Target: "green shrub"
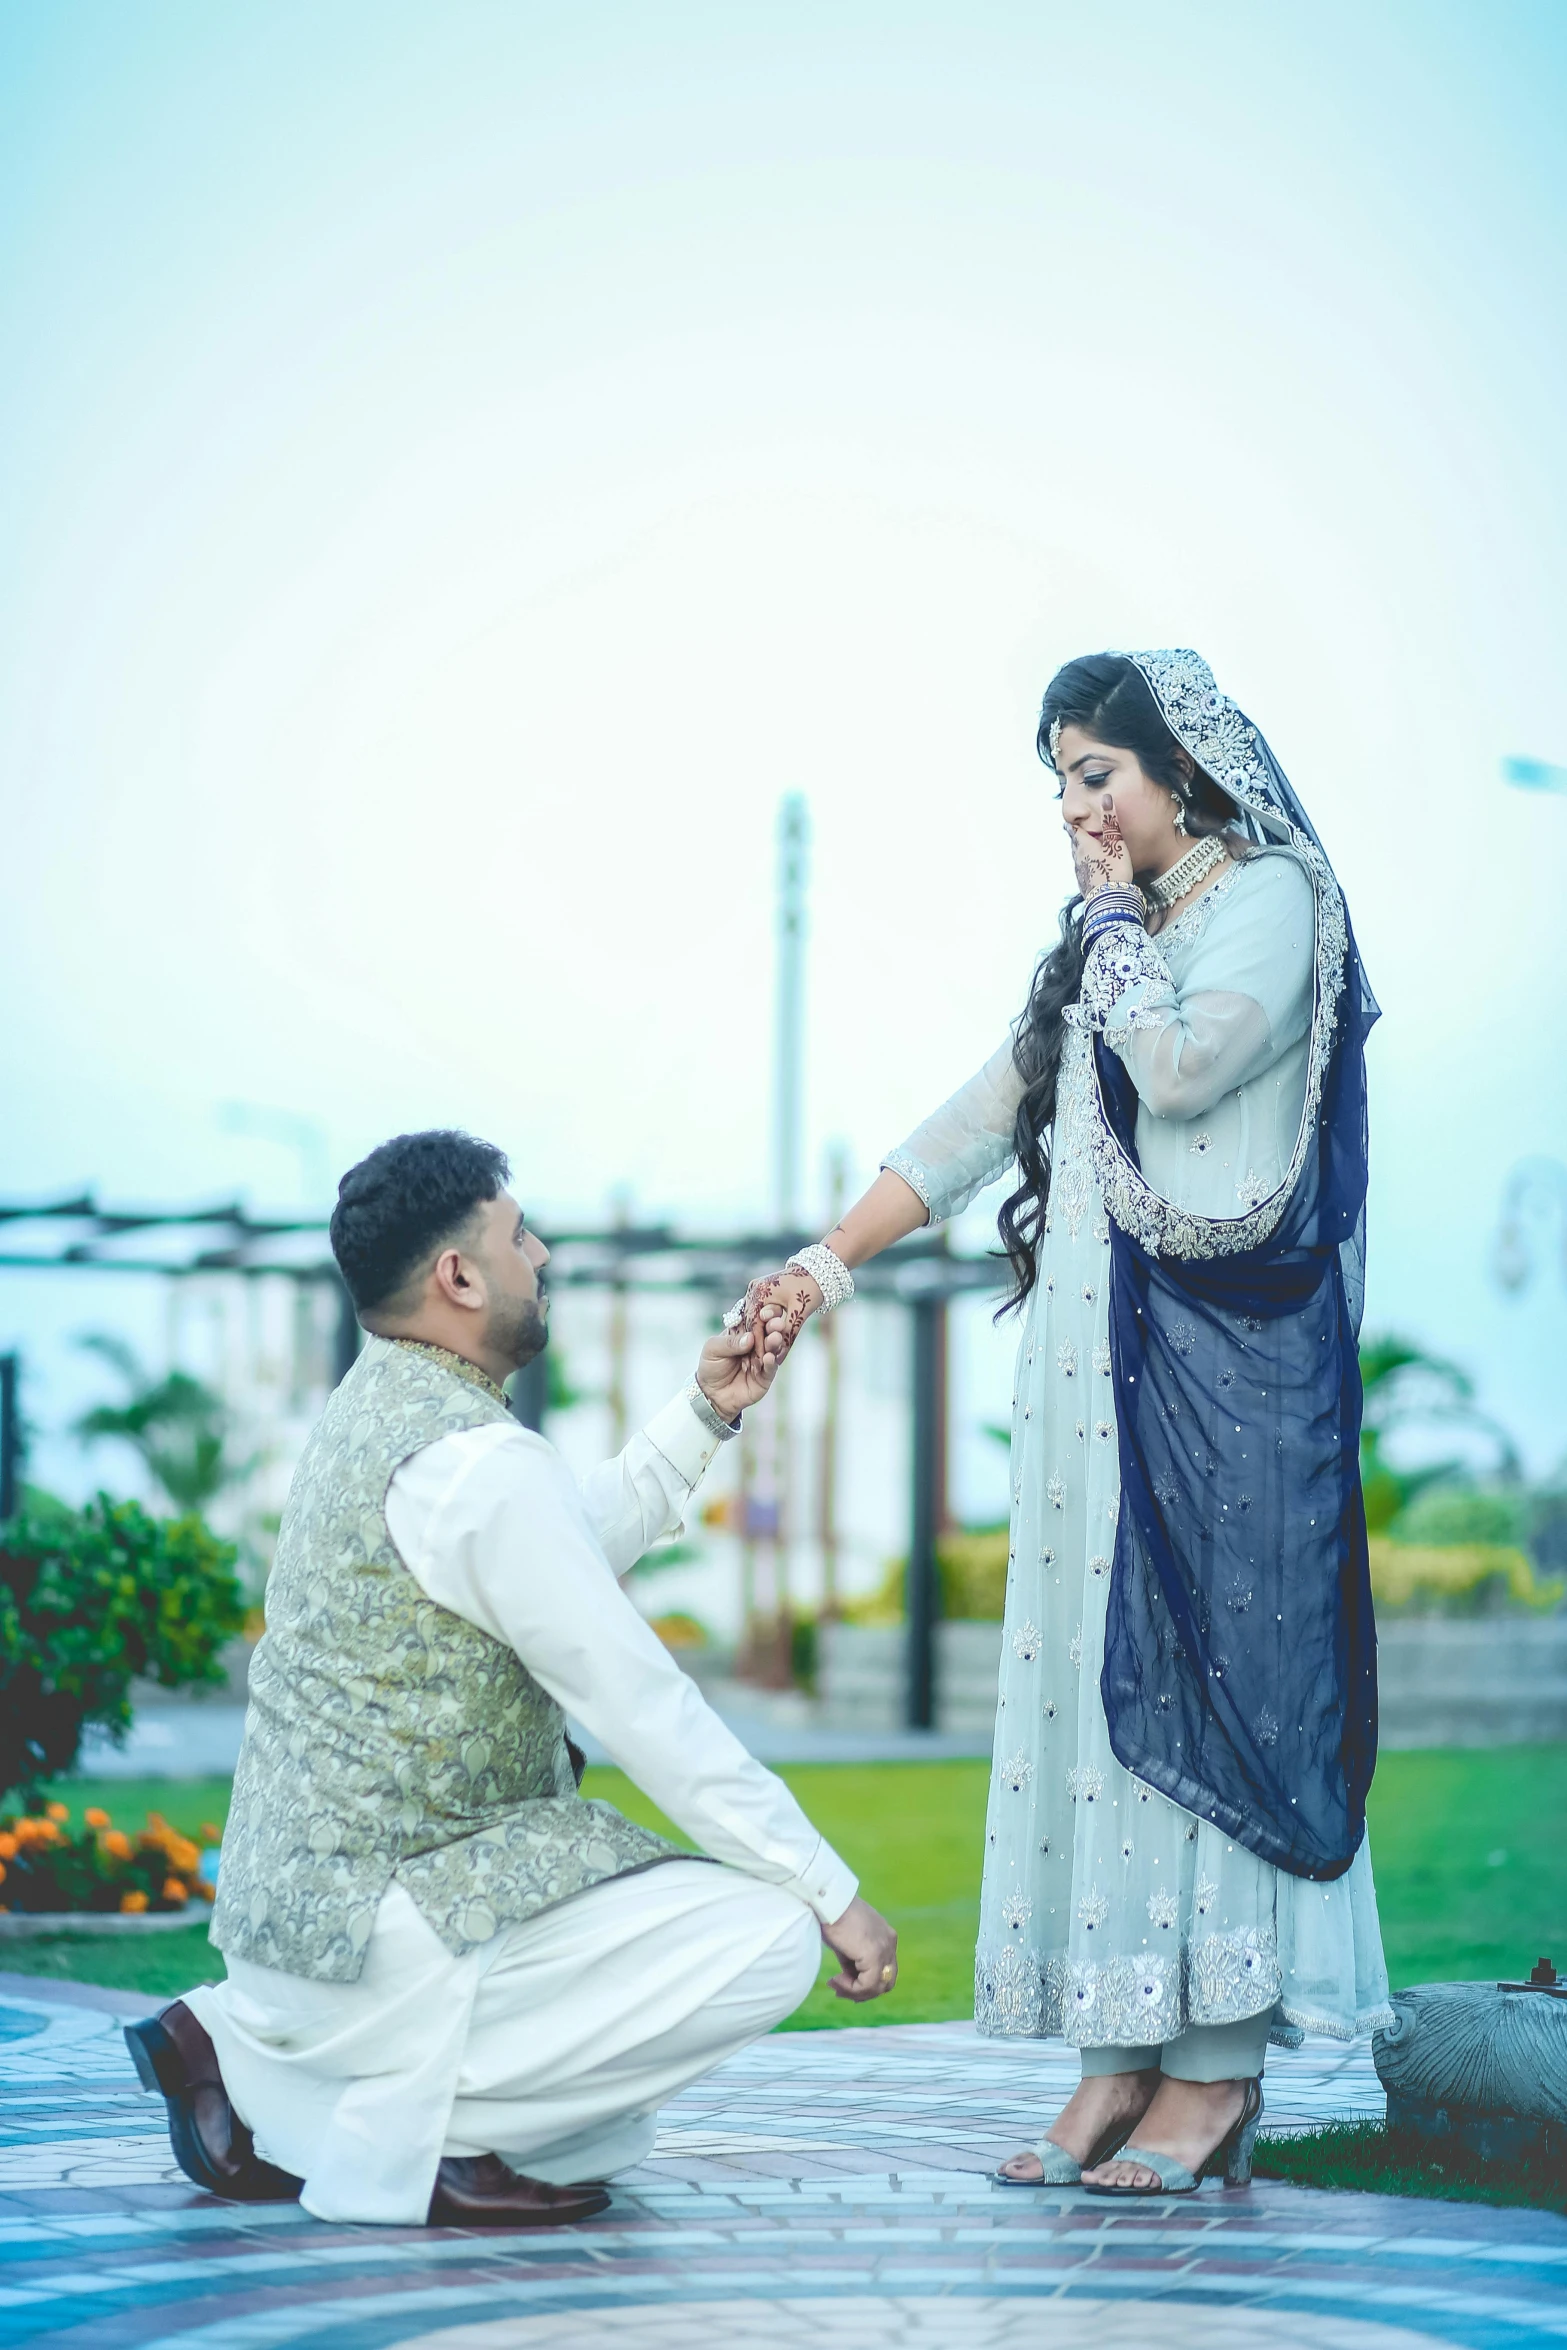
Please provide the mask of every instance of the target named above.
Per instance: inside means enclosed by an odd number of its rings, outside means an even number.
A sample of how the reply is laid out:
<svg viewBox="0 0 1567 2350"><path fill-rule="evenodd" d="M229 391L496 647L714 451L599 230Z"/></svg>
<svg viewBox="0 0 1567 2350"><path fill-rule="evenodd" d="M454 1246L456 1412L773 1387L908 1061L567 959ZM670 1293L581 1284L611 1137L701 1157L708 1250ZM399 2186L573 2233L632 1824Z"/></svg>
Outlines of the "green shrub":
<svg viewBox="0 0 1567 2350"><path fill-rule="evenodd" d="M1425 1488L1400 1511L1387 1530L1394 1541L1420 1546L1486 1545L1515 1550L1527 1548L1530 1526L1530 1499L1523 1487L1503 1489L1447 1484Z"/></svg>
<svg viewBox="0 0 1567 2350"><path fill-rule="evenodd" d="M1004 1526L956 1531L939 1537L936 1548L941 1619L999 1621L1003 1618L1009 1553L1008 1529ZM899 1559L891 1563L878 1590L848 1604L844 1611L846 1619L857 1624L888 1626L904 1621L907 1560Z"/></svg>
<svg viewBox="0 0 1567 2350"><path fill-rule="evenodd" d="M74 1764L85 1725L95 1722L121 1737L130 1722L129 1685L140 1677L171 1687L221 1683L220 1649L242 1628L244 1614L233 1545L217 1540L194 1514L159 1521L134 1501L116 1502L101 1494L78 1513L45 1496L28 1493L18 1514L0 1530L0 1790L28 1791Z"/></svg>
<svg viewBox="0 0 1567 2350"><path fill-rule="evenodd" d="M816 1691L819 1662L819 1623L814 1616L794 1612L791 1617L790 1663L794 1685L814 1695Z"/></svg>

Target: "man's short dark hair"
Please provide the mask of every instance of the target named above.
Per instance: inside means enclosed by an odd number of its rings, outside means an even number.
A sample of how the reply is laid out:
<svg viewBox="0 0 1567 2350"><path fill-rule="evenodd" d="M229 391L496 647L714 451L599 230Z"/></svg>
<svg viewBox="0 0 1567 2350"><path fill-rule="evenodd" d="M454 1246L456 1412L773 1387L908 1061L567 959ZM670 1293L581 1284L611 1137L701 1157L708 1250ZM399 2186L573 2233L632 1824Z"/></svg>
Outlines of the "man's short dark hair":
<svg viewBox="0 0 1567 2350"><path fill-rule="evenodd" d="M510 1178L507 1156L492 1144L455 1130L434 1130L398 1136L380 1145L342 1177L330 1227L331 1247L357 1312L364 1314L392 1300L446 1243L458 1236L477 1208L498 1196Z"/></svg>

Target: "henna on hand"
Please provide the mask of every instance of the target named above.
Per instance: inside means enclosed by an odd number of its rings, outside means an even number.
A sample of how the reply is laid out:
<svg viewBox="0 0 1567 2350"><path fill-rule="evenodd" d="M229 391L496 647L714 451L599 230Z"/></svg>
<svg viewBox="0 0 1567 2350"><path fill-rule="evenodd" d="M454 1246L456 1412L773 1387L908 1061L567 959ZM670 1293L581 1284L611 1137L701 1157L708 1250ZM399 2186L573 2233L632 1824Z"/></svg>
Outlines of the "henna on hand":
<svg viewBox="0 0 1567 2350"><path fill-rule="evenodd" d="M1097 842L1080 826L1069 827L1070 841L1079 893L1087 900L1102 888L1121 885L1131 879L1131 860L1113 803L1107 796L1102 805L1103 835Z"/></svg>
<svg viewBox="0 0 1567 2350"><path fill-rule="evenodd" d="M806 1296L801 1275L781 1273L762 1277L752 1282L746 1293L746 1327L753 1328L760 1322L768 1338L779 1337L778 1361L788 1354L800 1331L815 1309Z"/></svg>

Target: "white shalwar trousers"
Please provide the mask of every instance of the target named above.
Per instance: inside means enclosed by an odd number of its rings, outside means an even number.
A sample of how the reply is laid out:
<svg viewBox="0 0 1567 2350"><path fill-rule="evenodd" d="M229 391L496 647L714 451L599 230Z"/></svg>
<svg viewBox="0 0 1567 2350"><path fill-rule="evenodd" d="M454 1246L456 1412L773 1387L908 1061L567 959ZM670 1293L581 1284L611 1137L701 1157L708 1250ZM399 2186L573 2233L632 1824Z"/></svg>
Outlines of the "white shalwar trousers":
<svg viewBox="0 0 1567 2350"><path fill-rule="evenodd" d="M423 2224L441 2157L497 2153L521 2173L558 2184L608 2175L644 2160L653 2147L657 2107L682 2087L771 2028L798 2007L817 1977L822 1945L816 1915L792 1893L725 1866L679 1859L602 1883L454 1958L398 1885L384 1895L357 1983L322 1983L232 1959L227 1981L187 1993L187 2003L213 2039L229 2098L267 2160L304 2179L303 2206L320 2220Z"/></svg>

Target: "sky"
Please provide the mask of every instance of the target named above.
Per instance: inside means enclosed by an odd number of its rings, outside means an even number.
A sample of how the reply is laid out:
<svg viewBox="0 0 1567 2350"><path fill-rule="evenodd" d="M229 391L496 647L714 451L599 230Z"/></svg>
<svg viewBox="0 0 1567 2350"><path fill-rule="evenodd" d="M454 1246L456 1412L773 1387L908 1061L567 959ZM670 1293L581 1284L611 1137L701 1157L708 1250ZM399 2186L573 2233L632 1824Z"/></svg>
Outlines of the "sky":
<svg viewBox="0 0 1567 2350"><path fill-rule="evenodd" d="M1060 660L1108 645L1195 644L1273 743L1335 858L1384 1016L1373 1044L1370 1319L1461 1359L1542 1470L1567 1452L1567 1290L1550 1265L1509 1298L1488 1271L1508 1171L1529 1156L1567 1160L1567 799L1507 790L1504 757L1567 761L1567 444L1559 425L1567 368L1567 18L1557 4L1141 5L535 5L61 0L0 10L0 737L6 881L0 939L0 1198L95 1186L114 1202L248 1195L256 1205L321 1205L337 1172L390 1131L454 1122L502 1141L540 1218L597 1215L616 1188L689 1223L756 1217L767 1203L773 827L781 795L804 792L814 823L806 1106L811 1187L836 1141L859 1178L1000 1041L1071 879L1033 734L1039 694ZM81 1322L86 1292L0 1275L0 1343Z"/></svg>

